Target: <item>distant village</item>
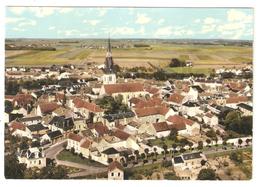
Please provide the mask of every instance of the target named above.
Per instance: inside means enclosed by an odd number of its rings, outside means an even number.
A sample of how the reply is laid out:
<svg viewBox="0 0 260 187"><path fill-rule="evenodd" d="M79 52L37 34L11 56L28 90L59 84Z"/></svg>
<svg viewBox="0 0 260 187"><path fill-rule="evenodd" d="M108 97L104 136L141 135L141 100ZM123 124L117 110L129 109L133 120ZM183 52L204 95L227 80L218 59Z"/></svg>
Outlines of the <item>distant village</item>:
<svg viewBox="0 0 260 187"><path fill-rule="evenodd" d="M253 108L252 99L253 95L252 78L226 78L222 75L235 75L236 77L253 72L251 64L241 68L221 68L215 69L215 78L190 76L183 79L171 79L164 81L154 79L132 78L119 77L115 69L110 40L108 40L107 52L104 57L105 63L101 65L95 65L91 64L83 68L76 65L53 65L49 67L5 67L6 86L5 103L5 154L11 154L12 148L10 137L26 140L23 146L16 147L14 151L19 163L25 164L27 168L44 168L48 164L47 159L52 158L57 165L67 165L57 158L61 152L66 151L82 158L103 165L102 169L93 170L93 173L106 172L104 176L95 178L103 178L115 180L122 180L126 178L126 170L151 164L162 163L170 165L178 179L193 180L197 179L201 170L210 168L217 172L218 168L208 161L208 155L218 152L241 149L252 146L252 122ZM25 83L15 85L12 81L16 81ZM26 81L32 81L32 83L25 84ZM193 66L190 61L187 66ZM13 93L16 88L18 93Z"/></svg>

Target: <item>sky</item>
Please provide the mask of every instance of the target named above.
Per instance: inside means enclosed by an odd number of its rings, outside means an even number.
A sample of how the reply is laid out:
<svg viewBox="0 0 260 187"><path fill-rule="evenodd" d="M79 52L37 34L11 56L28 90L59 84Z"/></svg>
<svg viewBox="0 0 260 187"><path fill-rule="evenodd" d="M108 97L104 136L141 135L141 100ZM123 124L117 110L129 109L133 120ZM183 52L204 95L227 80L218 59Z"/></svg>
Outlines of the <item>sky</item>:
<svg viewBox="0 0 260 187"><path fill-rule="evenodd" d="M107 38L110 33L110 38L151 38L174 39L228 39L253 40L253 9L247 8L118 8L62 7L6 7L6 16L5 20L6 26L6 38Z"/></svg>

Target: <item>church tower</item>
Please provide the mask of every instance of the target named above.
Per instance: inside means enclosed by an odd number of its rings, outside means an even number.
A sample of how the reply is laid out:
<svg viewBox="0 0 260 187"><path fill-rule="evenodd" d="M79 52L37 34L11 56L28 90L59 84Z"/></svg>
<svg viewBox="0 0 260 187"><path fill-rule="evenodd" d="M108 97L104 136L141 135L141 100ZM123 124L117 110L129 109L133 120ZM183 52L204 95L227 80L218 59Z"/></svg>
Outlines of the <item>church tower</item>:
<svg viewBox="0 0 260 187"><path fill-rule="evenodd" d="M114 72L114 65L113 60L111 47L110 38L108 40L108 44L106 56L104 69L104 73L105 73L102 78L103 82L103 84L115 84L116 82L116 76Z"/></svg>

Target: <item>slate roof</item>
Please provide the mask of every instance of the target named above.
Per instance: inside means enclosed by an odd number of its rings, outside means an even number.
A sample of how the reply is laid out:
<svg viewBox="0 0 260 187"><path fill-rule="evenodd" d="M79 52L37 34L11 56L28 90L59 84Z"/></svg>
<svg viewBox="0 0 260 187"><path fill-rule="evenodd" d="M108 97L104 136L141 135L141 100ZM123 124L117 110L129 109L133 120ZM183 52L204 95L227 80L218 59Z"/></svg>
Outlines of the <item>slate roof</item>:
<svg viewBox="0 0 260 187"><path fill-rule="evenodd" d="M66 118L63 116L54 116L52 120L48 123L51 125L53 125L64 130L65 131L70 130L74 127L74 123L72 118L70 117L71 118Z"/></svg>
<svg viewBox="0 0 260 187"><path fill-rule="evenodd" d="M237 106L245 109L252 112L253 111L253 107L249 105L242 103L238 104Z"/></svg>
<svg viewBox="0 0 260 187"><path fill-rule="evenodd" d="M184 160L188 160L202 158L201 153L202 152L194 152L196 153L191 153L182 155L182 156Z"/></svg>
<svg viewBox="0 0 260 187"><path fill-rule="evenodd" d="M109 148L103 151L102 153L109 155L116 154L120 153L114 148L112 147L110 148Z"/></svg>
<svg viewBox="0 0 260 187"><path fill-rule="evenodd" d="M184 162L181 156L177 156L173 158L174 160L174 162L175 164L184 163Z"/></svg>
<svg viewBox="0 0 260 187"><path fill-rule="evenodd" d="M47 135L49 136L51 140L61 137L62 137L62 133L58 130L57 131L53 131L48 133Z"/></svg>
<svg viewBox="0 0 260 187"><path fill-rule="evenodd" d="M49 128L45 127L41 124L37 124L33 125L31 125L27 126L27 127L31 132L43 130L47 129Z"/></svg>

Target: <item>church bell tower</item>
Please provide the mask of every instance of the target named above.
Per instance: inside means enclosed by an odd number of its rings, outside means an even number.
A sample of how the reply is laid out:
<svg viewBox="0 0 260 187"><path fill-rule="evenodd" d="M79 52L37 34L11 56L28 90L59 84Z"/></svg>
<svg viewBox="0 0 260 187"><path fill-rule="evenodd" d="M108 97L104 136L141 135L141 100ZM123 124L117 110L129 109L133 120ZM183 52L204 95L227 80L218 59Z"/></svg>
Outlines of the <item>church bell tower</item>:
<svg viewBox="0 0 260 187"><path fill-rule="evenodd" d="M105 73L102 78L103 82L103 84L115 84L116 82L116 76L114 72L114 66L112 54L110 39L110 38L109 36L108 43L107 51L106 55L104 67L104 73Z"/></svg>

